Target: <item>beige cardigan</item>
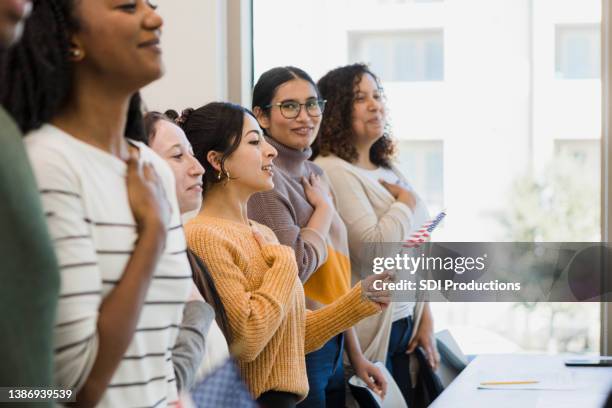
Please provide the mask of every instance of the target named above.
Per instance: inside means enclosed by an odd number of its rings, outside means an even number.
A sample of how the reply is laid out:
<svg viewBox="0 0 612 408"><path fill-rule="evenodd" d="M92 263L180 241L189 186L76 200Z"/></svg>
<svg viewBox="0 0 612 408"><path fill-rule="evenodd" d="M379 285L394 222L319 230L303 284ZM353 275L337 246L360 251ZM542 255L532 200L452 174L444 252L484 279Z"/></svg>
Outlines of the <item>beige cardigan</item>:
<svg viewBox="0 0 612 408"><path fill-rule="evenodd" d="M367 243L369 248L380 243L401 242L407 239L414 226L412 225L413 213L408 206L398 201L380 184L362 175L361 170L348 162L334 155L316 157L315 161L325 172L330 181L338 212L345 223L348 231L349 248L351 257L353 284L365 277L364 272L371 272L371 265L365 265L363 244ZM365 319L355 326L364 355L368 360L386 362L387 353L392 322L393 308L392 304L385 312ZM413 317L414 324L413 337L416 332L420 322L424 305L423 301L418 301L415 306ZM401 180L405 181L404 176L393 166L392 170Z"/></svg>

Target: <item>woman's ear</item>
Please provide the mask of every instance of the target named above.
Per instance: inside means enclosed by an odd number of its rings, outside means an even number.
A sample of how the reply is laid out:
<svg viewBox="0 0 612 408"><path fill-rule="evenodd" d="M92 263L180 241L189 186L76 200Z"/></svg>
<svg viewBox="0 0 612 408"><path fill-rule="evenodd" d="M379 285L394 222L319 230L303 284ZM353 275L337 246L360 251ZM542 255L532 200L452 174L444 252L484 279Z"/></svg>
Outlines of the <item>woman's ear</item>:
<svg viewBox="0 0 612 408"><path fill-rule="evenodd" d="M212 150L207 153L206 158L207 160L213 168L214 170L220 172L221 170L221 154L216 151Z"/></svg>
<svg viewBox="0 0 612 408"><path fill-rule="evenodd" d="M265 111L258 106L254 106L253 112L259 124L262 129L267 129L269 128L270 120L269 116L265 113Z"/></svg>
<svg viewBox="0 0 612 408"><path fill-rule="evenodd" d="M85 56L85 52L82 46L80 39L76 35L72 35L71 40L70 38L69 59L73 62L78 62L83 60Z"/></svg>

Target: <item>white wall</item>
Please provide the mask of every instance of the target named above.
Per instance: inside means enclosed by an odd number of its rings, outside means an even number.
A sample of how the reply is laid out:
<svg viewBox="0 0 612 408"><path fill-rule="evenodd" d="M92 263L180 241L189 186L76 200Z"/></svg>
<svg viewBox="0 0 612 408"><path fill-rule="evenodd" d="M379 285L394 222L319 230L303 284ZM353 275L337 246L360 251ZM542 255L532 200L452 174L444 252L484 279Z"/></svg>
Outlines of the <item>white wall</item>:
<svg viewBox="0 0 612 408"><path fill-rule="evenodd" d="M227 96L227 85L226 8L226 0L188 0L172 1L166 0L159 2L159 13L164 19L162 39L163 58L165 63L166 72L163 78L145 88L142 93L144 101L150 110L164 110L170 108L180 110L186 107L197 107L214 100L225 100Z"/></svg>

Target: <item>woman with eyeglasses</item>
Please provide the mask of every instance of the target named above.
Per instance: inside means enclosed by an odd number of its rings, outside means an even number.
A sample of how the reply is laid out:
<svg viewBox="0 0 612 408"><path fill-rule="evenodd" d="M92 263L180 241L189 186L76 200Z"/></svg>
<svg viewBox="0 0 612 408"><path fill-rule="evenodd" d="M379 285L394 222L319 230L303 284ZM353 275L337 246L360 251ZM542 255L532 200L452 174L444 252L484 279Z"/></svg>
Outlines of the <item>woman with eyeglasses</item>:
<svg viewBox="0 0 612 408"><path fill-rule="evenodd" d="M322 96L328 100L328 109L322 122L314 148L316 157L315 162L323 168L329 176L336 195L338 210L348 229L349 243L355 272L368 267L366 258L360 256L367 249L389 243L403 242L429 218L424 202L418 197L405 178L393 164L394 143L389 135L385 103L379 78L363 64L354 64L335 69L329 72L317 82ZM366 356L384 362L392 375L410 407L413 397L410 371L415 372L415 360L408 356L418 347L422 347L429 364L435 369L440 362L433 334L433 319L429 306L422 302L393 302L392 307L382 314L358 325L359 338L366 346Z"/></svg>
<svg viewBox="0 0 612 408"><path fill-rule="evenodd" d="M348 251L347 232L343 222L334 207L325 174L317 165L308 160L311 155L310 145L317 134L325 106L314 82L307 73L297 67L277 67L262 74L254 88L253 95L253 110L265 134L265 140L277 149L278 155L274 160L274 189L255 194L248 203L249 217L273 229L281 244L294 248L298 264L298 275L303 284L308 307L315 310L333 302L351 289L351 265ZM386 381L378 368L364 357L355 332L352 328L328 341L321 349L307 354L306 365L310 389L307 398L298 405L302 407L345 407L345 386L343 364L343 349L347 350L347 355L356 373L374 391L384 397L386 390Z"/></svg>
<svg viewBox="0 0 612 408"><path fill-rule="evenodd" d="M178 404L178 396L172 361L172 352L192 278L186 252L186 245L171 171L166 163L141 141L133 139L142 136L142 117L138 90L163 76L160 43L162 20L150 1L46 0L34 2L31 19L25 28L22 42L2 57L2 104L12 111L21 128L28 133L25 139L60 268L61 282L54 332L54 383L57 388L72 390L77 406L120 407L163 407Z"/></svg>
<svg viewBox="0 0 612 408"><path fill-rule="evenodd" d="M195 155L205 169L203 206L199 214L185 226L190 249L207 264L229 320L228 339L232 353L238 360L243 378L254 396L263 406L276 408L292 407L309 393L304 358L304 354L319 348L332 337L366 317L376 314L388 304L389 292L374 290L375 281L386 279L388 275L373 275L353 287L343 296L329 306L314 311L306 310L302 285L298 278L295 254L292 248L281 244L269 228L249 219L247 215L247 203L252 194L273 189L274 160L277 150L264 139L260 127L251 112L240 106L227 103L212 103L187 113L182 126L194 149Z"/></svg>

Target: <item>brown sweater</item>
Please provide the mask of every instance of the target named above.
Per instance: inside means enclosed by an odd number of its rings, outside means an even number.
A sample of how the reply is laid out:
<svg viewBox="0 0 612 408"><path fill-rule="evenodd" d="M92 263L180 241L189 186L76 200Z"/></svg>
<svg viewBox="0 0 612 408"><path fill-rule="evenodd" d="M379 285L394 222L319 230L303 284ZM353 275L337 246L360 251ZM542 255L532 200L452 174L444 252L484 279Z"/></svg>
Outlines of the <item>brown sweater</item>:
<svg viewBox="0 0 612 408"><path fill-rule="evenodd" d="M321 347L327 340L352 326L360 320L381 311L378 305L363 298L360 284L356 285L351 291L327 307L314 311L305 310L303 289L298 277L295 256L291 248L281 245L266 245L260 248L249 226L224 219L199 215L185 226L189 246L208 266L229 318L231 339L230 348L238 360L243 377L254 397L271 390L295 393L302 399L308 394L308 386L304 355ZM262 225L258 225L258 229L268 229Z"/></svg>
<svg viewBox="0 0 612 408"><path fill-rule="evenodd" d="M255 221L264 224L273 230L281 244L292 247L296 254L300 279L304 282L305 297L324 305L329 304L348 292L351 287L351 269L346 228L338 213L334 210L331 226L327 234L323 237L316 231L306 227L314 211L307 199L301 181L302 176L307 178L313 173L319 175L327 182L327 177L319 167L308 159L311 155L311 148L301 151L287 147L266 135L266 140L276 148L278 155L274 160L274 189L254 194L248 202L248 216ZM320 256L314 257L310 255L313 251L319 254L325 254L326 258ZM321 246L326 250L320 251Z"/></svg>

